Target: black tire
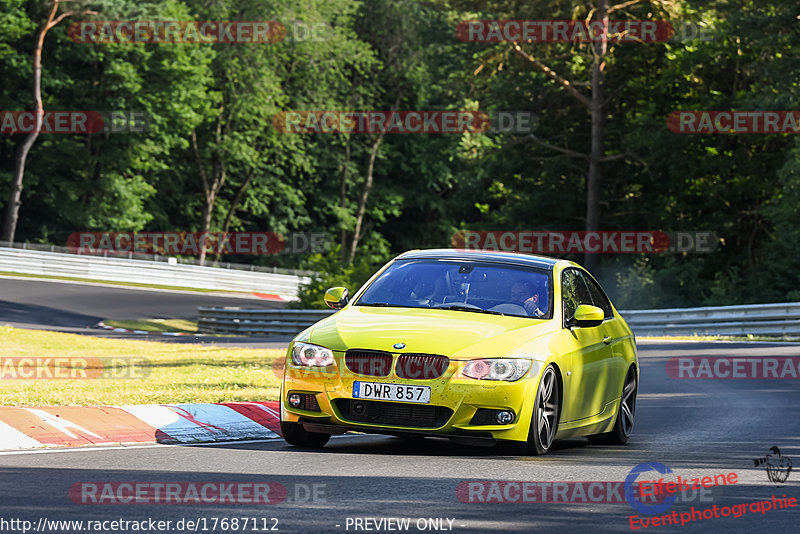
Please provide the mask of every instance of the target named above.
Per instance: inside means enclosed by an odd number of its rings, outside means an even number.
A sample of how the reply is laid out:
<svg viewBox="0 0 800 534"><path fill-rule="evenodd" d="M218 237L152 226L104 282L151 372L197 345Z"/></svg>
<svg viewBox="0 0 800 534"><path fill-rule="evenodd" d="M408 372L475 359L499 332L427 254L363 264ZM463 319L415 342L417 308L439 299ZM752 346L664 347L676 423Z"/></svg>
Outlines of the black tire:
<svg viewBox="0 0 800 534"><path fill-rule="evenodd" d="M523 454L544 455L552 446L558 425L560 412L560 386L555 367L549 364L543 372L536 390L536 397L527 441L522 443L518 447Z"/></svg>
<svg viewBox="0 0 800 534"><path fill-rule="evenodd" d="M312 448L322 448L329 440L331 436L330 434L308 432L303 428L302 424L290 422L281 421L280 425L283 438L288 443L294 446Z"/></svg>
<svg viewBox="0 0 800 534"><path fill-rule="evenodd" d="M608 433L586 436L591 444L606 444L617 445L626 444L631 436L634 424L636 405L636 398L638 391L638 382L634 366L630 366L623 387L621 398L616 420L613 429Z"/></svg>

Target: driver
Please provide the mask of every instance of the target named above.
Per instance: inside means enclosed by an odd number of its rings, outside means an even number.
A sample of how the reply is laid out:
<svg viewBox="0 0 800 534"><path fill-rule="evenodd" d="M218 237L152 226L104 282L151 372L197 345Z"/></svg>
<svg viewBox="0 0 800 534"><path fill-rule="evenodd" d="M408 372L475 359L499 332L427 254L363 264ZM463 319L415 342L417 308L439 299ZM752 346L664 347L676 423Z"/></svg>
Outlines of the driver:
<svg viewBox="0 0 800 534"><path fill-rule="evenodd" d="M428 306L432 305L436 287L435 282L429 278L421 278L415 285L410 297L412 302L419 305Z"/></svg>
<svg viewBox="0 0 800 534"><path fill-rule="evenodd" d="M540 307L540 296L538 292L533 289L533 285L527 281L516 281L511 288L511 301L523 307L528 315L540 317L546 314Z"/></svg>

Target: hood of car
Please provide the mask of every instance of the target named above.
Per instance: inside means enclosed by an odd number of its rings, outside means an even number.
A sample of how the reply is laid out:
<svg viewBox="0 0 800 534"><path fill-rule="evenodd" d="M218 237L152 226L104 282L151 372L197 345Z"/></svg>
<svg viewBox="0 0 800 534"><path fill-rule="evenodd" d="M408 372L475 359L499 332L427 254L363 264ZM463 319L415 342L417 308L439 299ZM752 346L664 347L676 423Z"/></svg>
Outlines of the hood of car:
<svg viewBox="0 0 800 534"><path fill-rule="evenodd" d="M308 342L339 351L355 348L379 350L393 352L441 354L454 359L468 359L506 356L515 349L535 338L553 331L555 321L521 317L503 316L464 311L418 308L401 308L350 306L318 323L306 333Z"/></svg>

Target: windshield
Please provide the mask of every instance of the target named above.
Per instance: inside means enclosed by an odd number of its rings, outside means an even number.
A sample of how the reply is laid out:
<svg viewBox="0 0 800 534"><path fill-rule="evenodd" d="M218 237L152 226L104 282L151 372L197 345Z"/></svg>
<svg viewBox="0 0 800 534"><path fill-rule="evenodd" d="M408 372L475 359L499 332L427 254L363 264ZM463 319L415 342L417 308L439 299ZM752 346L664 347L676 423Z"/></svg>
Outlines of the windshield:
<svg viewBox="0 0 800 534"><path fill-rule="evenodd" d="M365 291L354 305L373 306L450 309L460 311L547 319L552 317L551 271L496 263L448 260L399 260L388 267Z"/></svg>

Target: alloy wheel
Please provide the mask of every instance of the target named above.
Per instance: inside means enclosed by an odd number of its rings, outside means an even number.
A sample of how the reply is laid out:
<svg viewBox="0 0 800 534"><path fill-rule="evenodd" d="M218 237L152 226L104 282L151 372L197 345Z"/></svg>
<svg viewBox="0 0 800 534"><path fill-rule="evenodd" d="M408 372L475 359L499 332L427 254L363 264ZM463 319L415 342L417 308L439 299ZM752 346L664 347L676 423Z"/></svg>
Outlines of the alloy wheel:
<svg viewBox="0 0 800 534"><path fill-rule="evenodd" d="M632 366L628 373L623 390L620 409L622 431L626 437L631 435L633 429L635 413L637 388L636 379L636 371Z"/></svg>
<svg viewBox="0 0 800 534"><path fill-rule="evenodd" d="M544 373L539 390L539 397L537 419L537 431L540 443L544 449L548 449L552 443L557 429L558 415L558 384L556 378L555 372L552 367L548 367Z"/></svg>

